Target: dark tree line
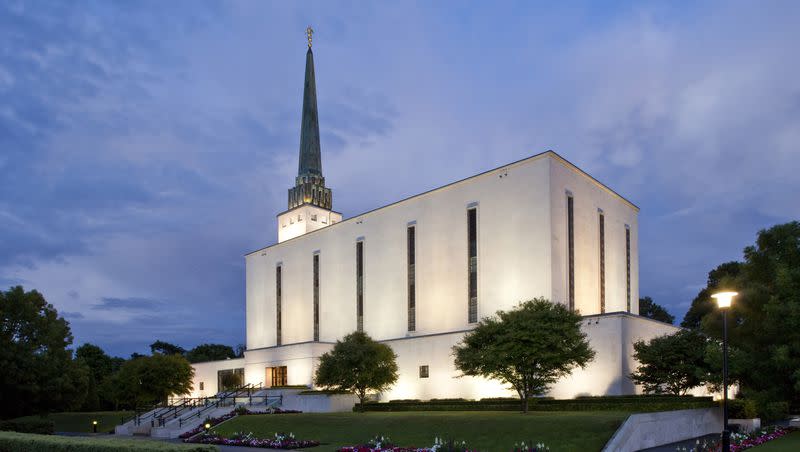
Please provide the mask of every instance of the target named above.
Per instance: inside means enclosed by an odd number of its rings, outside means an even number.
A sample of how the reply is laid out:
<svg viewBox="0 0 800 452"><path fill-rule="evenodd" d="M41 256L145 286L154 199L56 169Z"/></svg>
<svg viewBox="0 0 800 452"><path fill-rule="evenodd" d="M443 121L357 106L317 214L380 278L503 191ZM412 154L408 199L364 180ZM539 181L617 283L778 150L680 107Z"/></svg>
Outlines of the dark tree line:
<svg viewBox="0 0 800 452"><path fill-rule="evenodd" d="M176 345L158 340L151 344L151 355L132 354L130 359L109 356L102 348L92 344L84 344L72 351L73 337L68 323L40 293L34 290L26 292L20 285L0 292L0 419L47 412L80 410L93 411L126 408L133 409L147 406L166 400L170 395L190 392L193 370L190 363L237 357L237 352L232 347L219 344L202 344L188 351Z"/></svg>

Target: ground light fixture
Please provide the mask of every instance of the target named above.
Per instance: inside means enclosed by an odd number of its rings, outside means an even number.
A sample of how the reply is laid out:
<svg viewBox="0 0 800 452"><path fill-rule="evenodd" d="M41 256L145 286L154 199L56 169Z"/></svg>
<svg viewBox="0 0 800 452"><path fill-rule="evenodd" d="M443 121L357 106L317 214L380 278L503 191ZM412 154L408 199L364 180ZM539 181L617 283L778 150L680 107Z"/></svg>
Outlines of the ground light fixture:
<svg viewBox="0 0 800 452"><path fill-rule="evenodd" d="M210 423L206 423L205 422L204 427L206 430L207 431L211 428L211 424Z"/></svg>
<svg viewBox="0 0 800 452"><path fill-rule="evenodd" d="M97 428L98 422L97 420L93 420L92 423L92 429L93 433L97 433Z"/></svg>
<svg viewBox="0 0 800 452"><path fill-rule="evenodd" d="M723 421L722 444L722 452L730 452L730 432L728 422L728 368L727 311L731 307L733 298L739 293L730 291L722 291L711 295L716 301L718 306L722 312L723 326Z"/></svg>

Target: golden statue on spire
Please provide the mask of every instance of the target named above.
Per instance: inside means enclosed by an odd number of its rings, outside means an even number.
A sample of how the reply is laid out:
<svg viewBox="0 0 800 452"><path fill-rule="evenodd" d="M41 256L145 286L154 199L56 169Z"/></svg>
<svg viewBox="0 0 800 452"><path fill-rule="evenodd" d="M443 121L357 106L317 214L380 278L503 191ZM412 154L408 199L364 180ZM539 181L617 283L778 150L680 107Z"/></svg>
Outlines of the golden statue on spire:
<svg viewBox="0 0 800 452"><path fill-rule="evenodd" d="M312 46L312 36L314 31L311 27L310 25L309 25L306 30L306 32L308 43L308 47L311 48Z"/></svg>

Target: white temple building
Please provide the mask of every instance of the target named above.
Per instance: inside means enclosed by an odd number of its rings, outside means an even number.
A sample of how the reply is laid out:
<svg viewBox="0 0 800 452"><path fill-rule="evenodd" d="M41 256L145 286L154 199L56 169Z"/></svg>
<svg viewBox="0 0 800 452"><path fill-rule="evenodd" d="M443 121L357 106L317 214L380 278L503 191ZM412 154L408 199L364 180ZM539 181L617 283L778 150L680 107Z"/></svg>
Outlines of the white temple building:
<svg viewBox="0 0 800 452"><path fill-rule="evenodd" d="M632 357L634 341L677 331L674 326L639 316L638 207L554 152L547 151L396 202L347 219L333 210L333 198L322 174L313 56L310 44L307 53L298 174L295 187L288 189L288 210L278 214L278 242L246 255L246 350L243 358L196 364L193 397L217 394L224 375L232 373L246 383L275 387L291 385L314 387L313 374L320 356L331 349L336 340L357 329L392 347L397 355L400 378L388 392L379 395L379 400L404 399L512 397L517 395L499 382L463 376L454 368L452 348L483 317L514 308L519 302L540 296L569 306L584 315L583 327L597 356L591 364L554 385L549 395L562 399L582 395L619 395L639 392L628 375L637 366Z"/></svg>

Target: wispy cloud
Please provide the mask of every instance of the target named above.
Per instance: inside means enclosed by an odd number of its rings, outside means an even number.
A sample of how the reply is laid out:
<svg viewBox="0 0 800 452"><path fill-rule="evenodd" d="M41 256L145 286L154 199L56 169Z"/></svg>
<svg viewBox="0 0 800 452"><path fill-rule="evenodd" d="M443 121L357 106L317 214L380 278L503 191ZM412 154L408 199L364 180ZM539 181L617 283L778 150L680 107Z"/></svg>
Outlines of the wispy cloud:
<svg viewBox="0 0 800 452"><path fill-rule="evenodd" d="M101 303L93 305L91 309L100 310L114 310L118 309L135 310L150 310L158 308L162 303L157 301L143 298L116 298L106 297L101 299Z"/></svg>

